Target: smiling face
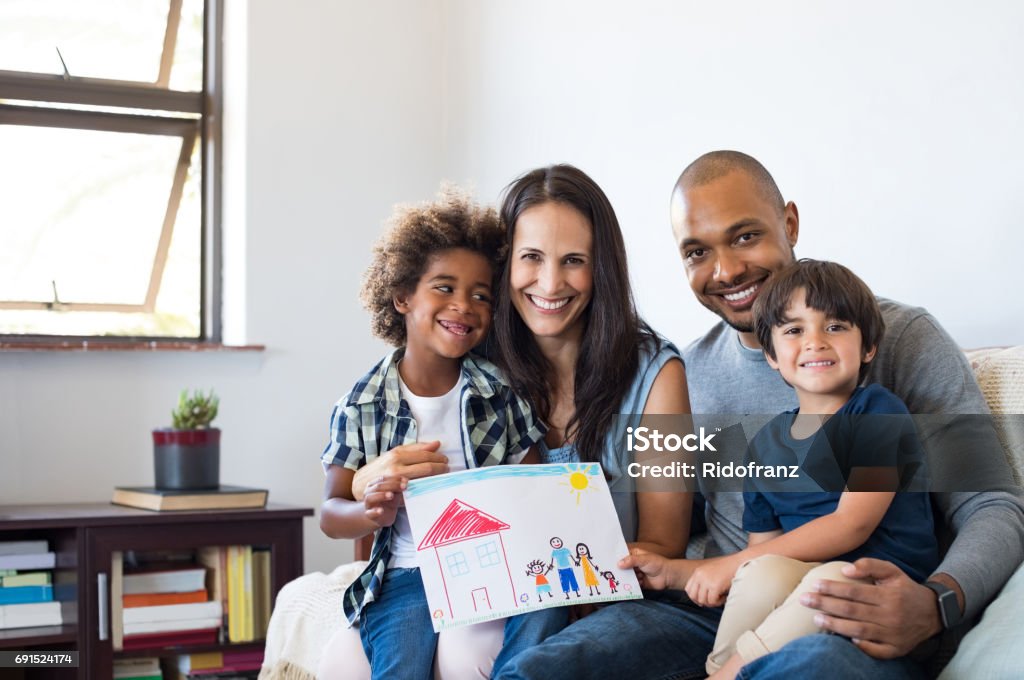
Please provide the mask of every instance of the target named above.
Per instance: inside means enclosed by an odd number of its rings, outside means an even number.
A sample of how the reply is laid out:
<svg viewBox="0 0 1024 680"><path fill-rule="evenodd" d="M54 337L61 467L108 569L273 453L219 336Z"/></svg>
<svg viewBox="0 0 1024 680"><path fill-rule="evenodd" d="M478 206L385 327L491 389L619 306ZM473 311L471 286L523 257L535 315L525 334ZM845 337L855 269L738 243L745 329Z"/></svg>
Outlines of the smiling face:
<svg viewBox="0 0 1024 680"><path fill-rule="evenodd" d="M772 328L771 334L775 357L766 354L766 359L797 392L802 413L833 413L845 403L859 382L859 373L862 363L871 362L875 353L875 347L865 352L861 330L850 322L830 317L823 312L806 306L805 289L798 289L791 298L784 322Z"/></svg>
<svg viewBox="0 0 1024 680"><path fill-rule="evenodd" d="M707 183L684 190L677 186L672 196L671 215L673 229L690 285L699 302L743 334L745 345L756 347L756 341L752 336L753 324L751 308L764 282L775 272L794 261L793 247L798 236L798 216L795 204L789 203L782 209L771 201L745 171L734 170Z"/></svg>
<svg viewBox="0 0 1024 680"><path fill-rule="evenodd" d="M516 220L510 253L510 278L511 302L527 327L537 337L576 340L581 336L586 309L591 299L593 287L593 229L588 220L576 209L563 203L549 201L527 209Z"/></svg>
<svg viewBox="0 0 1024 680"><path fill-rule="evenodd" d="M550 539L549 543L551 547L557 550L561 548L563 544L562 540L558 537L554 537Z"/></svg>
<svg viewBox="0 0 1024 680"><path fill-rule="evenodd" d="M439 251L432 255L412 294L394 297L394 306L404 317L407 332L406 361L423 361L427 366L439 358L457 360L482 341L490 327L492 315L492 266L482 254L462 248Z"/></svg>

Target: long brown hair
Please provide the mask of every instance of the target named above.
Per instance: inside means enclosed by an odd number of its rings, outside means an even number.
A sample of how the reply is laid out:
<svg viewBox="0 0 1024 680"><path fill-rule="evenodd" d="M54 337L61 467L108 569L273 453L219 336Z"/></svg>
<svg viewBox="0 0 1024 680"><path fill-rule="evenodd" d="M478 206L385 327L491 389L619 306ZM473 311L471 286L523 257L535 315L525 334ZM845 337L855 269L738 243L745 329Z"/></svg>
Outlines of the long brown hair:
<svg viewBox="0 0 1024 680"><path fill-rule="evenodd" d="M629 280L624 241L615 213L606 195L590 177L574 166L560 164L533 170L521 176L505 189L499 214L511 246L518 217L529 208L549 202L556 202L571 206L587 218L593 229L593 295L583 316L584 330L574 373L574 413L565 429L567 440L571 435L581 461L600 462L603 440L638 369L640 346L650 340L658 346L658 338L637 314ZM530 398L541 416L547 420L551 413L554 369L542 353L533 335L511 303L511 257L505 261L494 318L494 333L498 360L514 390Z"/></svg>

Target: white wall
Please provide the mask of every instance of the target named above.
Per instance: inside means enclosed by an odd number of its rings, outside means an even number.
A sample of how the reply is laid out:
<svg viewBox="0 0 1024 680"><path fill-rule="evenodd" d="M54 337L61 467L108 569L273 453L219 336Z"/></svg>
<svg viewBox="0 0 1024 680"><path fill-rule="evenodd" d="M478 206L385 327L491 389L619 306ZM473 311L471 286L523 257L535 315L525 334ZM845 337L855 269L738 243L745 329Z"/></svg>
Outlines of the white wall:
<svg viewBox="0 0 1024 680"><path fill-rule="evenodd" d="M706 151L728 147L752 153L773 173L786 199L796 201L803 219L798 255L840 260L862 276L878 293L930 308L964 347L1024 342L1023 303L1013 284L1024 246L1024 80L1019 75L1024 59L1024 5L1013 2L864 2L639 0L635 2L511 0L486 2L448 0L448 80L452 87L447 118L451 175L475 179L483 195L492 196L519 172L551 162L570 161L591 174L610 196L625 231L638 301L650 323L681 343L699 335L715 319L690 296L668 226L668 200L672 183L687 163Z"/></svg>
<svg viewBox="0 0 1024 680"><path fill-rule="evenodd" d="M567 160L590 172L611 196L626 232L638 300L651 324L679 343L696 336L714 320L689 296L667 223L667 200L674 179L686 163L710 148L737 148L761 158L802 213L803 227L798 255L835 258L853 267L880 293L929 307L964 346L1024 343L1023 305L1011 287L1024 244L1019 222L1024 211L1024 136L1021 132L1024 6L1013 3L868 3L639 1L627 3L518 0L252 1L228 1L229 56L248 55L231 66L226 163L234 316L241 337L269 346L263 354L0 354L0 503L106 500L113 486L151 481L150 428L167 424L168 412L181 387L215 387L222 396L223 476L225 482L269 487L274 501L317 506L323 480L315 459L325 443L330 406L385 349L369 336L356 291L372 241L394 202L430 198L443 178L472 183L486 200L519 173L540 164ZM327 570L351 554L348 544L328 541L307 521L306 569Z"/></svg>

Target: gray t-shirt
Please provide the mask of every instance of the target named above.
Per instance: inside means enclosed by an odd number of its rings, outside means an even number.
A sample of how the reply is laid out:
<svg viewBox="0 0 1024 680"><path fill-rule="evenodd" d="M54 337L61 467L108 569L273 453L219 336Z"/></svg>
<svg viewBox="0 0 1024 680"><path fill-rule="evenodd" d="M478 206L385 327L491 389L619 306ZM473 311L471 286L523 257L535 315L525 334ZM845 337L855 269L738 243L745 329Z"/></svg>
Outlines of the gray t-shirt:
<svg viewBox="0 0 1024 680"><path fill-rule="evenodd" d="M988 408L964 356L950 336L926 310L878 298L887 329L864 383L878 383L900 396L912 414L987 414ZM1024 558L1024 494L1010 483L996 491L936 493L932 497L946 524L957 536L936 571L951 575L964 590L967 618L976 615L999 591ZM766 362L761 351L743 347L736 332L722 321L683 351L691 406L694 414L776 414L797 407L796 394ZM707 493L706 517L710 539L707 555L726 554L745 548L747 537L742 528L743 502L740 492ZM975 457L970 464L985 465L977 456L999 456L992 446L964 452ZM927 448L932 432L922 430L921 437ZM1004 461L987 461L998 466Z"/></svg>

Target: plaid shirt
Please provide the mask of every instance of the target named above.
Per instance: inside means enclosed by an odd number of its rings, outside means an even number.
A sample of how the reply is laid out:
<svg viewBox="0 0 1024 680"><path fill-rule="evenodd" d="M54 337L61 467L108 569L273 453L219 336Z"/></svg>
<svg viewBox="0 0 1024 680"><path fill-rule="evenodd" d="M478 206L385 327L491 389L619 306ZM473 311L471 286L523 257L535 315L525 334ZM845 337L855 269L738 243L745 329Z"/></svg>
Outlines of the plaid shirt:
<svg viewBox="0 0 1024 680"><path fill-rule="evenodd" d="M397 365L405 350L399 348L383 359L335 405L331 417L329 442L321 456L324 466L332 464L356 470L396 446L417 442L417 426L407 402L401 397ZM462 409L462 446L468 469L518 461L529 448L543 438L546 427L535 418L529 404L518 397L504 381L496 366L477 356L467 355L462 359L461 370L464 383L460 398ZM381 527L376 531L368 567L347 590L344 597L344 611L351 625L356 623L363 608L379 595L384 573L390 558L392 527Z"/></svg>

